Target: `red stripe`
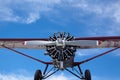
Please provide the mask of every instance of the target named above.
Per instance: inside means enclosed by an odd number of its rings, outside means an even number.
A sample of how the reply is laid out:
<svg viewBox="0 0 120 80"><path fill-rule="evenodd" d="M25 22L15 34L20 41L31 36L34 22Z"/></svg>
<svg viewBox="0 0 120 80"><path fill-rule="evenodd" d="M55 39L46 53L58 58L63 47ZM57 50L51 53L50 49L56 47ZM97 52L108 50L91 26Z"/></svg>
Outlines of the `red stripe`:
<svg viewBox="0 0 120 80"><path fill-rule="evenodd" d="M75 38L75 40L115 40L119 39L120 41L120 36L108 36L106 37L85 37L79 38Z"/></svg>
<svg viewBox="0 0 120 80"><path fill-rule="evenodd" d="M46 38L0 38L0 41L28 41L35 40L39 40L48 41L50 39Z"/></svg>

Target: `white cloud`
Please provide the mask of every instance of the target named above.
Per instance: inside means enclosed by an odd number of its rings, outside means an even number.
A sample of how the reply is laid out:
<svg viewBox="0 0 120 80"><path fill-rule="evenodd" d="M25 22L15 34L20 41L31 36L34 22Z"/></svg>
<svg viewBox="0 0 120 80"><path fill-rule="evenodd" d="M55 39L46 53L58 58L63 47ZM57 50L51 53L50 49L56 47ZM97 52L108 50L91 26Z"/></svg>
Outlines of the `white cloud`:
<svg viewBox="0 0 120 80"><path fill-rule="evenodd" d="M82 17L85 16L95 14L94 16L97 21L98 18L101 19L107 18L112 20L116 23L119 23L120 21L120 5L120 1L116 1L112 2L111 1L106 4L100 0L95 0L97 1L91 0L92 1L86 0L21 0L10 0L4 1L0 0L0 20L3 21L11 21L15 22L30 23L34 22L41 18L44 14L44 17L47 13L47 16L53 16L53 17L49 17L55 19L57 18L60 19L64 19L63 22L69 20L69 18L73 18L78 20L78 21L84 18L81 18L82 15ZM70 13L70 15L67 15L69 13L63 11L67 11L67 9ZM65 14L63 13L66 13L66 17ZM55 16L56 18L54 18L54 16ZM53 20L55 21L57 20ZM56 7L58 8L55 8ZM74 10L76 11L73 11ZM72 13L74 14L71 14Z"/></svg>
<svg viewBox="0 0 120 80"><path fill-rule="evenodd" d="M33 78L34 77L25 75L15 74L1 74L0 72L0 80L33 80ZM47 79L45 80L79 80L79 79L73 76L65 76L63 73L59 75L54 75ZM118 77L114 78L108 77L102 77L96 76L92 76L92 80L120 80L120 78Z"/></svg>
<svg viewBox="0 0 120 80"><path fill-rule="evenodd" d="M0 21L12 21L16 22L19 18L19 16L17 16L13 15L13 11L11 9L7 8L4 8L0 9Z"/></svg>
<svg viewBox="0 0 120 80"><path fill-rule="evenodd" d="M120 78L119 77L115 77L114 79L114 77L110 77L109 75L109 77L105 77L93 76L93 80L120 80Z"/></svg>
<svg viewBox="0 0 120 80"><path fill-rule="evenodd" d="M120 35L120 31L119 33L120 29L119 25L110 25L112 26L106 25L106 27L100 26L102 27L97 27L93 29L89 29L89 32L88 32L90 36L119 36Z"/></svg>
<svg viewBox="0 0 120 80"><path fill-rule="evenodd" d="M118 7L120 7L119 3L120 5L120 1L116 1L112 3L108 2L107 4L103 4L105 3L101 1L101 2L98 0L97 1L99 2L94 3L94 1L86 1L84 0L83 2L83 0L73 5L75 6L75 7L83 10L87 13L89 14L92 13L97 14L95 15L100 17L98 18L110 18L114 20L114 21L119 23L120 21L120 8Z"/></svg>
<svg viewBox="0 0 120 80"><path fill-rule="evenodd" d="M0 80L33 80L33 77L22 75L10 74L0 74Z"/></svg>
<svg viewBox="0 0 120 80"><path fill-rule="evenodd" d="M92 31L91 32L96 32L98 33L93 33L93 35L97 35L102 34L102 37L105 33L105 35L109 35L111 34L113 35L117 33L115 33L109 32L115 30L110 27L112 27L117 28L115 27L120 26L120 7L119 9L120 5L119 6L120 2L120 1L109 1L105 3L105 1L97 0L93 1L95 0L65 0L67 1L60 0L63 2L59 5L57 5L58 9L56 9L52 12L48 14L50 16L48 16L51 21L56 22L56 23L61 25L61 24L65 25L63 24L68 24L68 25L73 22L76 23L84 23L88 26L90 26L89 29L90 31L92 27ZM106 27L105 29L100 29L104 27L103 26L107 26ZM96 31L93 29L95 29L98 28Z"/></svg>
<svg viewBox="0 0 120 80"><path fill-rule="evenodd" d="M118 54L115 54L115 56L120 56L120 53L116 53Z"/></svg>
<svg viewBox="0 0 120 80"><path fill-rule="evenodd" d="M94 53L88 50L80 51L80 50L76 52L77 55L81 57L82 56L87 56L95 54ZM93 51L94 51L94 50L93 49Z"/></svg>
<svg viewBox="0 0 120 80"><path fill-rule="evenodd" d="M107 2L107 4L104 3L104 0L103 2L99 0L91 1L83 0L81 1L77 3L76 2L76 6L74 3L74 7L78 8L80 10L82 9L85 14L84 16L91 14L95 15L91 17L94 18L89 20L91 21L86 20L85 19L85 24L86 22L87 21L87 24L90 26L88 32L90 37L91 36L119 36L120 34L120 7L119 9L120 5L119 6L120 2L119 0L115 1L111 2L113 1Z"/></svg>
<svg viewBox="0 0 120 80"><path fill-rule="evenodd" d="M0 73L0 80L33 80L33 76L29 76L21 74L13 74L15 73L9 74L4 74ZM73 77L67 77L62 73L59 75L54 75L50 77L47 79L45 80L73 80ZM74 78L74 80L75 80L75 79Z"/></svg>
<svg viewBox="0 0 120 80"><path fill-rule="evenodd" d="M97 48L99 49L95 48L93 49L81 49L76 52L77 55L80 56L87 56L94 55L94 56L102 53L110 49L103 49L105 48L101 49L103 48Z"/></svg>
<svg viewBox="0 0 120 80"><path fill-rule="evenodd" d="M117 50L112 54L116 57L119 57L120 55L119 51L120 52L119 48L118 50Z"/></svg>
<svg viewBox="0 0 120 80"><path fill-rule="evenodd" d="M34 22L40 18L40 16L37 12L37 14L33 13L30 13L29 16L24 22L29 23L27 24Z"/></svg>
<svg viewBox="0 0 120 80"><path fill-rule="evenodd" d="M59 74L61 75L54 75L51 77L46 80L73 80L73 78L69 77L67 77L63 74ZM75 79L74 78L74 80L75 80Z"/></svg>
<svg viewBox="0 0 120 80"><path fill-rule="evenodd" d="M60 0L21 0L23 1L19 0L14 0L16 1L12 0L8 0L6 1L0 0L0 15L1 13L0 17L0 21L11 21L15 22L30 23L34 22L39 19L40 19L40 17L43 13L47 13L53 9L54 5L59 4L60 2Z"/></svg>

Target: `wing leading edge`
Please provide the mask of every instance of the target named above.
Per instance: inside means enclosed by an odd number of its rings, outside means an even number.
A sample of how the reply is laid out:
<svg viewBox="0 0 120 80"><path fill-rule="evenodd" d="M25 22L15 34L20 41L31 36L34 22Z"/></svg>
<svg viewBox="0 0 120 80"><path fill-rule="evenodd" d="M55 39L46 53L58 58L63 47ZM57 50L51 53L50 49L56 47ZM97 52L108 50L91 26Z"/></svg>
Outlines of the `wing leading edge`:
<svg viewBox="0 0 120 80"><path fill-rule="evenodd" d="M6 46L10 48L17 48L30 49L44 49L47 47L43 45L39 46L41 45L24 45L25 41L32 41L30 40L34 41L39 40L44 41L48 41L48 39L46 38L25 38L27 39L21 38L1 38L0 41L0 46L1 44L0 48L3 48L2 45Z"/></svg>
<svg viewBox="0 0 120 80"><path fill-rule="evenodd" d="M94 42L93 45L85 46L78 46L78 48L105 48L118 47L120 46L120 36L109 36L105 37L87 37L79 38L75 38L76 41L84 41L84 43L89 43L92 41ZM85 42L85 41L86 41L87 42Z"/></svg>

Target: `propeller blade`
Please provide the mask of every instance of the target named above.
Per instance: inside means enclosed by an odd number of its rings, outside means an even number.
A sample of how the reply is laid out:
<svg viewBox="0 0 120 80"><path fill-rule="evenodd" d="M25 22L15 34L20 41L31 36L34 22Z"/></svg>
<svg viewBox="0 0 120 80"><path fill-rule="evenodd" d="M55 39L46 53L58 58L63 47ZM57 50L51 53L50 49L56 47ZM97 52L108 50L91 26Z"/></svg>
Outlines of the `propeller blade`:
<svg viewBox="0 0 120 80"><path fill-rule="evenodd" d="M32 45L41 46L45 46L56 45L55 41L41 41L37 40L39 41L35 40L37 41L33 40L35 41L26 41L25 40L24 45Z"/></svg>
<svg viewBox="0 0 120 80"><path fill-rule="evenodd" d="M97 46L98 45L98 41L92 40L76 40L72 41L65 41L65 45L76 46Z"/></svg>

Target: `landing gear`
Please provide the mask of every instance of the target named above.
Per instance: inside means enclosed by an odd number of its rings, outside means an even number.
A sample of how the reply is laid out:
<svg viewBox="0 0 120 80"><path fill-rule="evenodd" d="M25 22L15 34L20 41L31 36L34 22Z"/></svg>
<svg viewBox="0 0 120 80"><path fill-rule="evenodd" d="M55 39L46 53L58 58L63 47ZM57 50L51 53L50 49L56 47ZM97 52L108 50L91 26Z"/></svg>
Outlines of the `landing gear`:
<svg viewBox="0 0 120 80"><path fill-rule="evenodd" d="M85 80L91 80L91 75L89 70L85 70Z"/></svg>
<svg viewBox="0 0 120 80"><path fill-rule="evenodd" d="M44 79L45 80L46 79L60 70L61 69L56 68L53 66L50 67L48 71L49 64L48 66L47 64L42 74L41 70L36 70L34 77L34 80L43 80ZM65 68L65 70L69 72L81 80L91 80L91 75L89 70L88 69L84 71L86 72L83 73L79 65L75 66L77 67L69 68Z"/></svg>
<svg viewBox="0 0 120 80"><path fill-rule="evenodd" d="M60 70L54 67L50 67L48 70L49 65L47 64L43 72L42 71L38 69L38 71L37 69L34 76L34 80L44 80L51 76L52 75L59 71Z"/></svg>
<svg viewBox="0 0 120 80"><path fill-rule="evenodd" d="M66 68L65 70L69 72L81 80L91 80L91 75L89 70L87 70L89 69L85 70L84 75L80 67L80 65L77 65L78 68L76 70L75 66L73 69L72 67L72 70Z"/></svg>
<svg viewBox="0 0 120 80"><path fill-rule="evenodd" d="M42 80L43 78L42 79L42 74L41 70L36 70L34 77L34 80Z"/></svg>

